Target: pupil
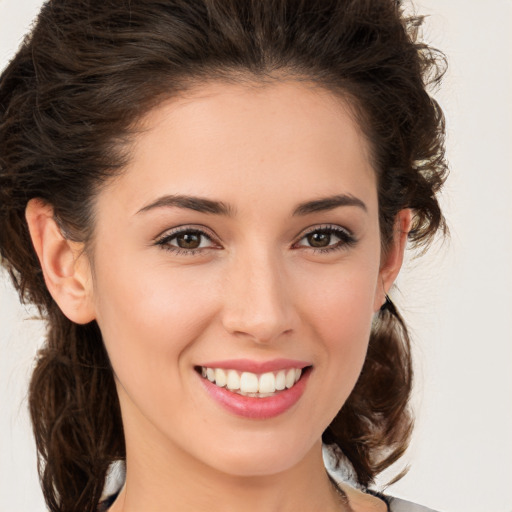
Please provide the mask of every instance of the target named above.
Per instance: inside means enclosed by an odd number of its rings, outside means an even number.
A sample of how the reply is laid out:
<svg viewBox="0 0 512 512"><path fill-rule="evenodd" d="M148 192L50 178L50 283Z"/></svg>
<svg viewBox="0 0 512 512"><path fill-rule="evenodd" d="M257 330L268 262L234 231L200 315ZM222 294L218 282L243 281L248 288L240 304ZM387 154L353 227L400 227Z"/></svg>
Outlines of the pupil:
<svg viewBox="0 0 512 512"><path fill-rule="evenodd" d="M194 249L200 247L200 241L201 235L196 234L192 233L188 233L177 236L178 247L186 249Z"/></svg>
<svg viewBox="0 0 512 512"><path fill-rule="evenodd" d="M317 232L311 234L307 236L310 246L315 247L325 247L329 245L330 243L330 234L326 233Z"/></svg>

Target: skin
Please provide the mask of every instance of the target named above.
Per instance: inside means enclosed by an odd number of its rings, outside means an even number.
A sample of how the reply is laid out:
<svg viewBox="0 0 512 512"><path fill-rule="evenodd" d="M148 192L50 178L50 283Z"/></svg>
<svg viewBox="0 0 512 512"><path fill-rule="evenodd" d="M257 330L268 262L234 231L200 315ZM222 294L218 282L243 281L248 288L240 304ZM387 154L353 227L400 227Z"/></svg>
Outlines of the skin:
<svg viewBox="0 0 512 512"><path fill-rule="evenodd" d="M373 316L379 309L400 268L410 217L408 210L398 214L394 241L383 255L381 248L375 173L370 161L368 144L344 101L323 90L303 83L283 82L270 85L207 84L180 99L164 103L146 115L132 148L132 159L125 172L105 186L97 196L94 238L90 251L63 238L53 220L51 206L32 199L27 209L27 219L49 290L66 315L75 322L98 321L114 369L124 424L127 453L127 481L112 510L248 511L347 510L325 475L321 453L321 434L351 393L364 362ZM281 357L307 361L312 368L304 394L295 405L280 416L263 420L238 417L220 406L205 392L195 367L205 362L237 358L266 361ZM228 205L229 214L213 214L175 206L150 206L163 196L177 194L205 198ZM293 213L301 203L344 194L365 205L347 205L299 215ZM171 236L178 225L204 230L200 248L184 251ZM350 506L353 511L386 510L381 500L350 490ZM323 252L311 246L310 231L328 227L350 233L352 244L335 234L323 232Z"/></svg>

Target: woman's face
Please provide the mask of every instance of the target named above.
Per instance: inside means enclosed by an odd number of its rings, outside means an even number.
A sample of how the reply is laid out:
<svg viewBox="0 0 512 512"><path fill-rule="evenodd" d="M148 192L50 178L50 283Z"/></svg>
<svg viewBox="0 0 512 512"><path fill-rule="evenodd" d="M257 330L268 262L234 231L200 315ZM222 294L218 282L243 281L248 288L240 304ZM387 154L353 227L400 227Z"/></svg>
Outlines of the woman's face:
<svg viewBox="0 0 512 512"><path fill-rule="evenodd" d="M136 139L128 169L99 193L97 203L92 282L93 307L115 372L122 411L128 454L153 464L170 458L236 475L270 475L290 468L318 448L321 435L351 393L365 358L372 317L383 301L383 290L391 279L381 261L376 182L366 142L344 103L320 88L291 82L264 86L209 84L181 99L166 102L147 115Z"/></svg>

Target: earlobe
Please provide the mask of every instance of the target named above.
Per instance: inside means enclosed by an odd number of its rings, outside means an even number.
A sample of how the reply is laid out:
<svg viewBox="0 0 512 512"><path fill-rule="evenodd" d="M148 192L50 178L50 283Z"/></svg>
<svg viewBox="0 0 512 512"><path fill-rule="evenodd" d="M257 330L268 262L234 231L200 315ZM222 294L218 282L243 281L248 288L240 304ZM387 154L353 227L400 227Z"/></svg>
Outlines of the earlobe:
<svg viewBox="0 0 512 512"><path fill-rule="evenodd" d="M89 264L86 256L82 251L82 244L68 240L62 233L54 217L53 207L49 204L40 199L33 199L28 202L25 213L30 235L42 269L46 285L50 293L66 317L76 323L85 324L95 319L92 297L92 284Z"/></svg>
<svg viewBox="0 0 512 512"><path fill-rule="evenodd" d="M397 215L394 226L393 239L389 247L384 256L379 273L380 280L375 298L374 311L377 312L386 301L386 296L398 275L402 265L406 246L409 232L411 228L412 218L412 213L410 209L403 209Z"/></svg>

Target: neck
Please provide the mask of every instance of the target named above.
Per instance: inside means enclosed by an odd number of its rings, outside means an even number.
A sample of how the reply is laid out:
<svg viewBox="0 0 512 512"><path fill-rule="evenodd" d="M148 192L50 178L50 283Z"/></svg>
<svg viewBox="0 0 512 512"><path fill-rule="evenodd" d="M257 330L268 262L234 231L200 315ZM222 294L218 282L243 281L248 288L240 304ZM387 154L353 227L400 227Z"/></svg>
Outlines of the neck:
<svg viewBox="0 0 512 512"><path fill-rule="evenodd" d="M126 483L110 512L133 512L143 510L178 510L184 512L218 512L245 511L290 512L300 510L321 510L327 512L351 510L344 503L343 497L334 488L324 468L320 440L299 463L285 471L271 475L243 476L231 475L205 466L199 461L173 453L162 457L162 449L159 455L148 457L148 451L132 453L127 450L127 466Z"/></svg>

